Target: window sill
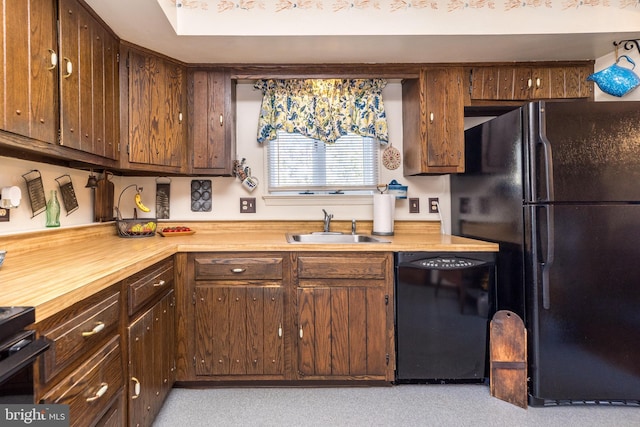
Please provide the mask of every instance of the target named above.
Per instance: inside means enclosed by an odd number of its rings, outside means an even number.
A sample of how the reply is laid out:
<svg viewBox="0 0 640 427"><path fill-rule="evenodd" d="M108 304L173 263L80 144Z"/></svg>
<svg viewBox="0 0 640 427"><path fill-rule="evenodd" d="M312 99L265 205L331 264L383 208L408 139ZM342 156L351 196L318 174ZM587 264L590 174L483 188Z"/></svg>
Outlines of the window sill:
<svg viewBox="0 0 640 427"><path fill-rule="evenodd" d="M266 195L262 196L266 206L319 206L342 205L373 205L373 198L371 194L362 194L358 195L348 194L309 194L305 195L297 194L292 194L288 195Z"/></svg>

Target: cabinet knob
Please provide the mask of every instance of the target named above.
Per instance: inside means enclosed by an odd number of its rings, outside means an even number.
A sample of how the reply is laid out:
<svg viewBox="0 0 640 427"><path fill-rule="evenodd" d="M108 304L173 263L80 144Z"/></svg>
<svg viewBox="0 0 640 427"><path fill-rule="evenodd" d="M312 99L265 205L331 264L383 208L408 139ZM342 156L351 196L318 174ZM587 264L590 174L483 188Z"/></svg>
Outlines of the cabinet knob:
<svg viewBox="0 0 640 427"><path fill-rule="evenodd" d="M235 301L238 302L240 300L239 297L236 297Z"/></svg>
<svg viewBox="0 0 640 427"><path fill-rule="evenodd" d="M221 113L219 117L219 122L220 126L223 126L224 121L223 120L223 116Z"/></svg>
<svg viewBox="0 0 640 427"><path fill-rule="evenodd" d="M16 110L16 114L19 115L21 115L22 111L21 113L21 110Z"/></svg>
<svg viewBox="0 0 640 427"><path fill-rule="evenodd" d="M253 361L254 364L257 364L258 362L257 358L256 360L255 358Z"/></svg>
<svg viewBox="0 0 640 427"><path fill-rule="evenodd" d="M220 359L219 358L218 363L222 364L224 362L222 361L224 360ZM204 363L204 359L202 362Z"/></svg>
<svg viewBox="0 0 640 427"><path fill-rule="evenodd" d="M433 123L434 121L434 114L432 111L429 116L430 123Z"/></svg>
<svg viewBox="0 0 640 427"><path fill-rule="evenodd" d="M278 337L280 337L281 339L283 332L282 325L280 324L278 328Z"/></svg>
<svg viewBox="0 0 640 427"><path fill-rule="evenodd" d="M532 80L530 77L527 81L527 87L530 88L532 87Z"/></svg>
<svg viewBox="0 0 640 427"><path fill-rule="evenodd" d="M542 79L538 78L536 80L536 87L539 88L541 87L541 80Z"/></svg>

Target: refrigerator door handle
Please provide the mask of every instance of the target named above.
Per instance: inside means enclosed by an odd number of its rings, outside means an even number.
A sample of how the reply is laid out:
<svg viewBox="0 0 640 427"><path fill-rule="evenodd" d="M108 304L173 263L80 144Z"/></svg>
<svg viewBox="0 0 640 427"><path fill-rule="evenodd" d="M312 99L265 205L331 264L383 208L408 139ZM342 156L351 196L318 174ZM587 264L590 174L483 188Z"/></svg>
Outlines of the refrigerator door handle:
<svg viewBox="0 0 640 427"><path fill-rule="evenodd" d="M546 199L540 201L551 201L555 200L554 195L553 170L553 157L551 144L545 134L546 126L544 111L544 104L543 102L539 110L539 137L538 144L542 145L543 149L544 173L544 181L546 188Z"/></svg>
<svg viewBox="0 0 640 427"><path fill-rule="evenodd" d="M546 238L546 256L542 263L541 261L542 271L542 298L543 308L547 310L550 309L550 291L549 286L550 282L549 275L549 271L553 265L555 256L554 231L554 209L553 205L544 205L543 207L546 213Z"/></svg>

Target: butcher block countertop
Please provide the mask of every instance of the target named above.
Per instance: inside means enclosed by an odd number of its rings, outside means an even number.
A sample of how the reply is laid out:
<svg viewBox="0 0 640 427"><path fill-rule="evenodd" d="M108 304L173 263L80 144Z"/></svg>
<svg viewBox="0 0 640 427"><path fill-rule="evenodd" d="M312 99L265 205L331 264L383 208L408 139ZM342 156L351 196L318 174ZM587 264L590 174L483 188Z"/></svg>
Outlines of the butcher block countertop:
<svg viewBox="0 0 640 427"><path fill-rule="evenodd" d="M63 309L167 257L179 252L334 251L380 251L389 252L412 251L498 251L498 244L439 234L439 222L396 221L394 236L378 236L387 239L392 243L354 244L291 244L286 241L285 232L302 233L322 230L322 222L268 221L221 222L205 222L159 223L158 228L177 225L186 225L196 232L192 235L169 237L156 236L139 238L118 238L113 222L85 226L0 236L0 248L8 251L4 264L0 269L0 306L36 306L36 321L41 321ZM351 233L351 222L333 221L331 230ZM358 222L358 234L371 234L371 221Z"/></svg>

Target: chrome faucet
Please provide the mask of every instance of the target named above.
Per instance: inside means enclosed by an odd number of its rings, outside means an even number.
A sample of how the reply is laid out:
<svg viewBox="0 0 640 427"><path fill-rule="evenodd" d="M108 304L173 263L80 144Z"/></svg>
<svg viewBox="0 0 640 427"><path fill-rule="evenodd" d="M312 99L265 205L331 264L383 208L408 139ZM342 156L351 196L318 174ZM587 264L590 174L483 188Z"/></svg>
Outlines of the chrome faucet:
<svg viewBox="0 0 640 427"><path fill-rule="evenodd" d="M329 232L330 230L330 224L332 217L333 219L333 214L329 214L325 209L322 209L324 213L324 226L323 231L325 232Z"/></svg>

